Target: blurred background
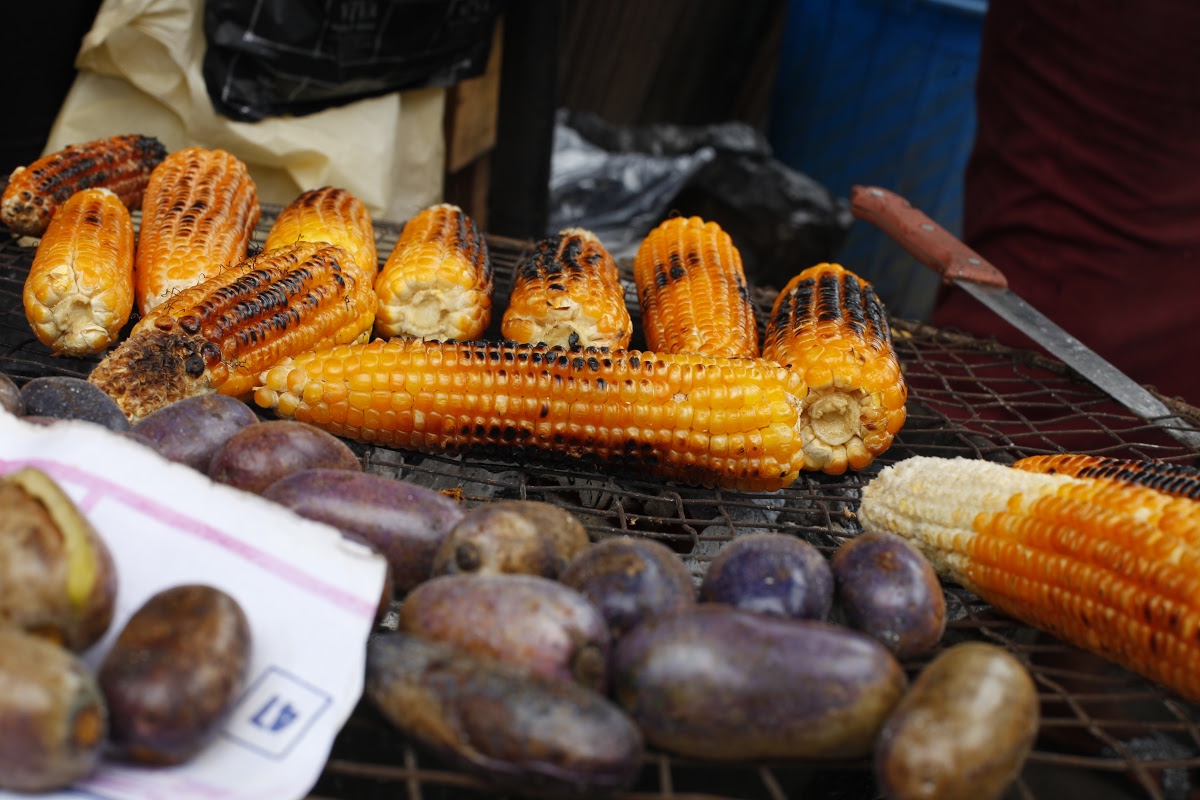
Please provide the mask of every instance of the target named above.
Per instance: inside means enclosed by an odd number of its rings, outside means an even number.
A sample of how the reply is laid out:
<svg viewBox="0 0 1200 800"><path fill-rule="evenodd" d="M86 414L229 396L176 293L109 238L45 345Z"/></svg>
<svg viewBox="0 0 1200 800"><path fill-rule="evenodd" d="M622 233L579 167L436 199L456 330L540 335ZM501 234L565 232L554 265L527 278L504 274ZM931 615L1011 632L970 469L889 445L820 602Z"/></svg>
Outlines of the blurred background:
<svg viewBox="0 0 1200 800"><path fill-rule="evenodd" d="M974 133L973 89L985 0L584 0L361 2L339 4L372 24L401 7L421 13L431 27L425 41L436 41L451 20L472 19L476 62L452 71L431 69L427 78L397 91L439 91L443 110L433 118L441 146L418 157L442 159L412 203L438 196L459 204L492 234L531 240L571 223L593 227L616 255L630 255L641 235L669 213L695 214L718 221L735 238L751 281L778 287L813 262L837 260L872 282L894 316L922 320L929 314L938 280L874 227L851 220L846 199L854 183L877 184L902 194L951 231L960 231L962 173ZM101 7L121 5L110 0L64 0L14 6L14 29L38 33L16 37L0 56L6 75L23 75L22 106L0 133L0 171L20 165L89 131L91 107L79 100L64 106L82 72L105 69L100 58L76 59ZM221 2L147 0L142 16L190 7L211 45ZM285 181L265 180L267 202L284 203L307 182L337 179L337 165ZM236 154L256 169L278 168L282 157L260 159L258 144ZM171 148L207 129L194 125L164 136ZM128 131L109 131L97 115L95 137L121 132L157 133L125 118ZM270 122L304 124L321 115L274 114ZM404 213L394 198L372 208L377 214ZM260 13L265 0L241 5Z"/></svg>

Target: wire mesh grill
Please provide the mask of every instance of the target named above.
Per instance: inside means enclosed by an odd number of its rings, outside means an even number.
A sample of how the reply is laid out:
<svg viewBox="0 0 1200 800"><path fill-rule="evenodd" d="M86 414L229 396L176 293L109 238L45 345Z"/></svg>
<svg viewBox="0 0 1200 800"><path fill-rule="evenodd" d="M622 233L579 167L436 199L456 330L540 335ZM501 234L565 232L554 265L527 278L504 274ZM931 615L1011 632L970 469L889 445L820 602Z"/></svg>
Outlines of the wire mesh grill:
<svg viewBox="0 0 1200 800"><path fill-rule="evenodd" d="M355 444L366 470L441 489L457 489L468 506L504 498L526 498L555 503L579 515L595 540L620 534L653 538L678 551L697 578L726 543L750 532L771 531L801 536L828 553L861 530L854 515L861 488L883 466L913 455L959 456L1005 462L1034 454L1071 451L1195 464L1197 452L1175 440L1159 426L1138 418L1055 360L912 322L893 320L894 341L910 387L907 423L889 451L865 472L838 477L806 473L784 491L759 494L702 489L579 468L411 453ZM1010 796L1024 798L1067 796L1179 798L1190 796L1200 764L1200 725L1195 708L1160 688L1005 617L957 586L947 585L949 621L945 643L974 638L997 643L1017 654L1034 674L1043 704L1039 740ZM495 792L475 777L454 771L399 737L365 703L356 710L337 739L311 800L495 797ZM636 786L619 798L851 798L878 797L868 762L711 765L651 752ZM86 376L95 361L55 357L34 338L24 316L20 292L34 251L5 236L0 244L0 370L20 383L43 374ZM504 309L513 270L528 243L490 236L489 243L497 278L496 308ZM391 251L400 232L398 224L376 223L381 258ZM1200 421L1200 410L1162 397L1179 419ZM260 245L278 209L267 208L255 238ZM774 297L767 291L755 293L763 318ZM630 283L626 297L637 322L637 299ZM923 661L905 664L914 674ZM498 339L498 318L489 335Z"/></svg>

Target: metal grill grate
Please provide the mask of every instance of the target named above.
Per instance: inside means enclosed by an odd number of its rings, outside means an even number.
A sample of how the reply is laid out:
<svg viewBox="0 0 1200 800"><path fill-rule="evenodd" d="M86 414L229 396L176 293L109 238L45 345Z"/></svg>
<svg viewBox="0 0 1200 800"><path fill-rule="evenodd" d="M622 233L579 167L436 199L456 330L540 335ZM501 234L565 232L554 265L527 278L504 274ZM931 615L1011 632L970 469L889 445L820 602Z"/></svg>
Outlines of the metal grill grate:
<svg viewBox="0 0 1200 800"><path fill-rule="evenodd" d="M859 531L854 512L861 487L882 466L915 454L979 458L1007 462L1025 456L1064 450L1195 463L1198 455L1157 427L1134 416L1052 359L899 319L892 323L896 346L910 386L909 418L891 450L864 473L836 477L807 473L786 490L765 495L701 489L577 469L414 454L377 447L357 446L366 470L442 489L460 487L465 504L474 505L501 498L530 498L559 504L579 515L595 538L625 534L655 538L679 552L697 577L730 539L754 531L779 531L803 537L828 552ZM1195 708L1161 689L1002 616L959 587L947 586L950 619L946 642L980 638L1006 646L1031 667L1044 704L1039 742L1011 796L1025 798L1067 796L1176 798L1187 796L1200 769L1200 725ZM356 711L338 738L311 800L397 798L425 799L495 797L480 780L451 770L401 739L365 704ZM868 798L877 796L868 763L805 763L717 766L651 753L638 784L623 800L811 797ZM94 361L54 357L33 338L22 310L21 289L33 252L5 236L0 244L0 369L20 383L42 374L87 375ZM527 243L494 237L489 239L497 276L496 308L505 308L511 274ZM377 222L381 258L393 249L400 227ZM1200 410L1164 399L1181 419L1197 421ZM277 209L266 209L256 240L260 245ZM774 297L762 292L755 299L765 313ZM636 296L630 287L626 297L637 320Z"/></svg>

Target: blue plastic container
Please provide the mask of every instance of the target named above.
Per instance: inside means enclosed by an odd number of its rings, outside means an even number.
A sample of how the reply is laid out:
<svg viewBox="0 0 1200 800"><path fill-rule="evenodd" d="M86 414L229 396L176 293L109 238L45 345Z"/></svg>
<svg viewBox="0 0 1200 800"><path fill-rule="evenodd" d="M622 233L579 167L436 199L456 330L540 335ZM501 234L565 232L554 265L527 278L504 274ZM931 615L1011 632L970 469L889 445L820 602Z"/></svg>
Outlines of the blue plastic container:
<svg viewBox="0 0 1200 800"><path fill-rule="evenodd" d="M963 171L972 146L975 127L974 87L986 0L790 0L774 91L769 136L777 159L823 183L834 194L847 198L854 183L878 185L900 193L953 233L961 232ZM909 319L928 319L939 279L871 224L856 219L838 256L842 264L872 282L892 314Z"/></svg>

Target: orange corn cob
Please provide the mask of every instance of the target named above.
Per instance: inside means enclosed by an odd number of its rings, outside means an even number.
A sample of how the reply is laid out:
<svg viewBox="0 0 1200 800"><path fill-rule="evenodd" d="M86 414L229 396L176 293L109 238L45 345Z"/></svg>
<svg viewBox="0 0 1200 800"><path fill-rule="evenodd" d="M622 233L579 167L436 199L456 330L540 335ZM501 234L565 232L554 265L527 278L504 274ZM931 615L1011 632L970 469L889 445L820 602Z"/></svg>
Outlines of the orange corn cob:
<svg viewBox="0 0 1200 800"><path fill-rule="evenodd" d="M381 338L402 337L445 340L469 340L481 337L491 321L493 273L485 239L471 218L455 205L439 204L423 210L408 221L376 281L375 290L379 300L375 334Z"/></svg>
<svg viewBox="0 0 1200 800"><path fill-rule="evenodd" d="M1028 472L978 460L913 457L886 468L864 488L858 517L866 530L888 530L915 542L943 577L957 582L1005 613L1177 691L1190 700L1200 700L1200 503L1113 481Z"/></svg>
<svg viewBox="0 0 1200 800"><path fill-rule="evenodd" d="M58 353L75 357L98 354L113 344L132 313L133 290L134 230L130 212L118 196L107 188L92 188L78 191L59 207L41 239L24 284L23 300L26 317L39 341Z"/></svg>
<svg viewBox="0 0 1200 800"><path fill-rule="evenodd" d="M1012 464L1016 468L1033 472L1062 474L1074 477L1105 478L1128 484L1144 486L1175 496L1200 500L1200 470L1188 465L1078 454L1055 454L1023 458Z"/></svg>
<svg viewBox="0 0 1200 800"><path fill-rule="evenodd" d="M769 491L789 485L802 465L796 394L803 388L796 375L767 361L590 349L569 352L543 345L477 342L447 343L398 338L308 352L282 361L265 373L254 402L282 417L313 423L337 435L361 441L428 452L483 452L515 460L538 455L610 466L700 485Z"/></svg>
<svg viewBox="0 0 1200 800"><path fill-rule="evenodd" d="M740 255L728 234L714 222L707 222L697 217L676 217L664 221L643 240L634 260L634 275L648 349L662 353L684 353L728 357L757 357L759 353L758 328Z"/></svg>
<svg viewBox="0 0 1200 800"><path fill-rule="evenodd" d="M507 340L526 343L541 343L568 348L586 347L627 348L632 334L632 325L616 263L595 235L583 229L566 229L557 236L543 240L517 267L508 307L502 319L501 332Z"/></svg>
<svg viewBox="0 0 1200 800"><path fill-rule="evenodd" d="M261 213L256 187L244 163L225 151L192 147L169 154L151 175L144 198L135 265L136 303L143 315L173 295L198 284L244 259L252 235Z"/></svg>
<svg viewBox="0 0 1200 800"><path fill-rule="evenodd" d="M253 389L258 374L285 357L322 345L362 340L370 333L372 292L343 273L341 265L351 262L349 254L340 246L323 243L299 242L256 255L171 298L135 324L131 334L94 369L88 379L112 396L132 422L159 408L188 396L217 392L237 397Z"/></svg>
<svg viewBox="0 0 1200 800"><path fill-rule="evenodd" d="M838 264L819 264L800 273L782 290L775 303L763 339L763 357L779 363L800 374L808 388L804 403L806 469L841 475L847 468L862 469L887 450L906 419L907 388L895 353L885 312L871 285Z"/></svg>
<svg viewBox="0 0 1200 800"><path fill-rule="evenodd" d="M339 245L349 252L356 268L353 273L358 282L373 287L379 266L373 221L365 204L348 190L327 186L302 193L282 210L268 231L264 246L268 250L298 241L326 242Z"/></svg>
<svg viewBox="0 0 1200 800"><path fill-rule="evenodd" d="M47 228L57 208L76 192L86 188L103 187L112 190L129 209L138 209L151 173L167 154L164 146L154 137L139 135L121 135L70 146L41 158L26 167L17 167L10 176L8 184L0 198L0 219L14 234L40 237Z"/></svg>

